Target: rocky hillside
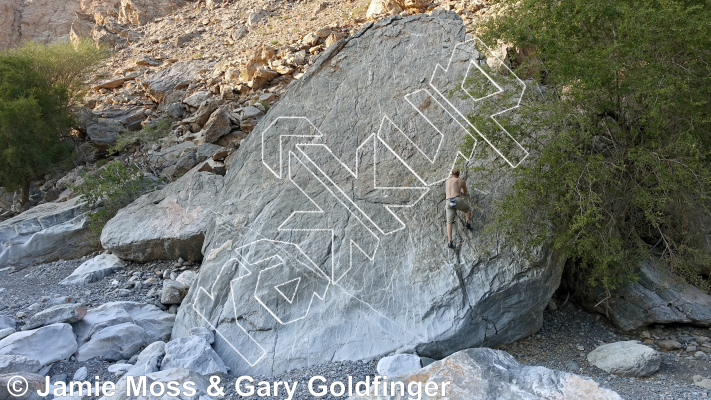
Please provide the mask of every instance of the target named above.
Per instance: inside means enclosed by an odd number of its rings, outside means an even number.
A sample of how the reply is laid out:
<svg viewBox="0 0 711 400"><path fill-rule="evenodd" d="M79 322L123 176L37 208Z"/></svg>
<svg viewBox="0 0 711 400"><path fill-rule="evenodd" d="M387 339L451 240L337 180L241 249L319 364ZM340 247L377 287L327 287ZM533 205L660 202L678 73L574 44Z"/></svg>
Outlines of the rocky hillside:
<svg viewBox="0 0 711 400"><path fill-rule="evenodd" d="M93 90L88 93L84 106L78 109L79 124L75 133L79 139L75 171L59 171L32 186L31 205L75 196L67 190L81 173L93 170L96 161L107 156L105 150L116 142L117 136L125 130L135 131L164 119L170 123L170 134L161 141L131 154L119 153L144 167L146 171L169 180L181 175L198 163L195 153L197 146L204 143L217 144L231 151L251 132L257 120L284 92L289 83L301 77L320 53L340 39L352 34L368 21L396 12L407 14L442 9L455 10L467 24L488 11L476 2L408 3L404 9L395 2L370 2L361 0L346 2L320 2L244 1L193 3L166 1L164 7L152 2L123 1L112 5L100 2L80 2L82 16L91 16L81 34L116 50L113 56L89 77ZM0 192L0 218L6 218L18 212L19 195ZM67 37L66 29L41 33L48 38ZM0 6L9 8L1 16L21 14L12 4ZM35 30L53 26L26 22ZM40 34L21 36L41 40ZM53 8L48 6L40 9L44 13ZM15 43L17 39L4 39L9 43ZM23 7L35 10L32 4Z"/></svg>

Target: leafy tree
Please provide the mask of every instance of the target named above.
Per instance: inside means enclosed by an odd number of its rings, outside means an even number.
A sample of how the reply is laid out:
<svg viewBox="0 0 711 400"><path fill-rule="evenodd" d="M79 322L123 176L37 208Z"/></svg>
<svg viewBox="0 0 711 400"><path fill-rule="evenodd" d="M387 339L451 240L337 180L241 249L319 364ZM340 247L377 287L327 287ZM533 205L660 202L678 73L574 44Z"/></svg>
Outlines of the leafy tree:
<svg viewBox="0 0 711 400"><path fill-rule="evenodd" d="M70 108L73 99L79 98L82 88L82 74L107 54L83 41L75 47L68 43L45 45L28 43L18 48L0 54L0 185L10 190L22 189L22 206L29 200L29 182L40 178L59 162L68 158L71 153L71 144L67 136L73 124Z"/></svg>
<svg viewBox="0 0 711 400"><path fill-rule="evenodd" d="M22 205L29 200L29 185L31 181L39 178L56 163L66 158L70 154L71 144L62 138L72 126L72 120L66 108L69 95L65 88L52 86L35 71L31 67L31 60L10 55L0 55L0 185L10 190L22 189Z"/></svg>
<svg viewBox="0 0 711 400"><path fill-rule="evenodd" d="M84 39L74 42L64 41L45 45L34 42L26 42L20 47L13 50L12 54L18 57L32 60L32 68L53 86L60 86L68 90L72 97L82 94L85 89L85 73L104 59L109 56L110 52L106 47L96 47L92 40Z"/></svg>
<svg viewBox="0 0 711 400"><path fill-rule="evenodd" d="M513 172L517 179L511 192L498 203L489 233L504 234L509 245L524 249L548 244L573 261L576 276L588 285L603 285L608 291L633 278L640 259L660 256L665 265L693 283L708 289L708 280L699 274L700 266L711 264L711 259L698 239L708 233L711 182L711 36L707 25L711 18L711 3L703 1L669 0L494 0L500 15L485 22L483 38L492 46L505 41L528 56L508 59L519 75L545 83L545 96L530 100L519 112L530 133L526 145L533 155Z"/></svg>

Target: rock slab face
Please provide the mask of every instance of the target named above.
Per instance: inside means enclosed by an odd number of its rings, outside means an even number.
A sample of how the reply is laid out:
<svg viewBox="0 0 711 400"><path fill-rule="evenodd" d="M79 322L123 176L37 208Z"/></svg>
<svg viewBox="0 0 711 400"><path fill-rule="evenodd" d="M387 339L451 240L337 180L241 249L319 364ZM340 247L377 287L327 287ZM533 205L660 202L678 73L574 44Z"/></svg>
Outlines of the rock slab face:
<svg viewBox="0 0 711 400"><path fill-rule="evenodd" d="M623 341L600 346L588 354L587 359L592 364L606 372L623 376L642 377L651 375L659 369L661 361L661 357L656 351L649 347L641 344L637 341Z"/></svg>
<svg viewBox="0 0 711 400"><path fill-rule="evenodd" d="M60 304L51 307L36 314L29 320L23 328L25 330L33 329L39 327L59 323L67 323L71 324L80 320L86 315L87 311L86 307L82 304Z"/></svg>
<svg viewBox="0 0 711 400"><path fill-rule="evenodd" d="M165 347L165 357L161 365L162 370L177 368L185 368L199 373L203 375L209 375L217 373L227 373L227 368L219 357L204 338L197 336L190 336L171 340Z"/></svg>
<svg viewBox="0 0 711 400"><path fill-rule="evenodd" d="M200 274L178 312L173 338L188 336L192 326L211 326L217 332L214 348L233 374L272 375L290 369L329 361L367 359L401 351L439 359L467 347L504 344L537 332L542 323L542 313L559 282L563 264L549 251L538 249L532 263L520 261L517 253L486 253L481 231L492 202L511 184L504 174L481 187L490 194L479 199L473 230L464 229L461 212L455 224L456 250L446 248L444 187L442 182L449 174L466 133L429 82L438 62L445 66L466 34L461 20L454 12L405 17L395 16L365 27L353 36L333 44L265 115L235 154L219 197L211 199L217 214L206 235ZM478 52L456 57L456 73L442 75L437 87L460 86L472 59L481 61ZM494 158L474 157L471 166L494 162ZM461 107L476 107L462 100Z"/></svg>
<svg viewBox="0 0 711 400"><path fill-rule="evenodd" d="M0 329L13 328L13 330L16 326L16 320L13 318L7 316L1 315L0 316Z"/></svg>
<svg viewBox="0 0 711 400"><path fill-rule="evenodd" d="M400 381L406 384L436 382L440 390L444 382L451 381L446 387L445 397L439 392L435 395L430 395L423 389L423 400L445 399L454 400L491 399L506 399L529 400L552 399L601 400L623 400L615 391L602 388L593 380L577 375L541 367L531 367L520 364L510 355L502 351L485 348L476 348L461 351L417 371L402 375L389 381ZM382 390L379 397L372 392L367 396L351 396L349 400L373 400L377 399L404 400L410 396L382 396Z"/></svg>
<svg viewBox="0 0 711 400"><path fill-rule="evenodd" d="M78 348L77 361L86 361L93 358L100 358L113 361L129 359L141 349L146 341L146 331L142 328L130 322L126 322L121 324L110 326L96 332L87 343Z"/></svg>
<svg viewBox="0 0 711 400"><path fill-rule="evenodd" d="M60 284L65 285L86 284L95 282L104 278L125 267L125 263L115 255L111 254L101 254L83 263L65 279L60 282Z"/></svg>
<svg viewBox="0 0 711 400"><path fill-rule="evenodd" d="M16 332L17 331L13 328L3 328L5 329L0 329L0 339L3 339L8 336Z"/></svg>
<svg viewBox="0 0 711 400"><path fill-rule="evenodd" d="M166 15L187 4L186 0L123 0L119 1L107 0L37 0L30 1L13 0L0 0L0 49L6 48L19 44L23 41L32 41L47 43L60 40L65 41L69 40L72 33L86 36L95 24L102 25L110 21L121 24L141 25L161 16Z"/></svg>
<svg viewBox="0 0 711 400"><path fill-rule="evenodd" d="M202 259L201 249L208 224L213 218L215 200L223 186L223 176L193 170L161 190L146 194L118 212L116 216L106 223L101 235L101 242L103 247L122 259L142 262L159 259L173 259L198 260Z"/></svg>
<svg viewBox="0 0 711 400"><path fill-rule="evenodd" d="M25 356L17 355L2 355L0 358L0 374L6 374L24 372L35 373L39 371L41 367L39 361Z"/></svg>
<svg viewBox="0 0 711 400"><path fill-rule="evenodd" d="M128 370L119 380L116 384L116 392L114 396L106 397L101 397L101 400L112 400L127 399L128 387L128 377L138 377L159 371L159 365L165 354L165 342L161 341L157 341L147 346L138 356L135 365L128 365Z"/></svg>
<svg viewBox="0 0 711 400"><path fill-rule="evenodd" d="M691 285L680 283L678 279L661 268L657 262L645 259L640 266L638 281L624 286L612 293L606 304L597 304L608 295L599 291L583 300L583 305L587 308L604 314L608 313L610 320L618 327L625 330L635 330L656 323L666 324L679 323L706 327L711 326L711 296Z"/></svg>
<svg viewBox="0 0 711 400"><path fill-rule="evenodd" d="M88 227L86 215L78 198L61 203L48 203L37 206L21 214L0 223L0 265L11 266L21 269L36 264L49 262L61 259L73 259L81 257L96 249L96 244L89 240L91 233Z"/></svg>
<svg viewBox="0 0 711 400"><path fill-rule="evenodd" d="M110 302L89 311L83 319L73 324L73 329L80 347L92 339L95 334L111 326L127 323L133 324L145 330L144 344L169 339L174 322L175 316L161 310L153 305L126 301L128 302Z"/></svg>
<svg viewBox="0 0 711 400"><path fill-rule="evenodd" d="M392 377L412 372L418 370L422 367L421 363L421 359L419 356L412 354L401 354L397 355L382 358L378 363L377 367L378 375Z"/></svg>
<svg viewBox="0 0 711 400"><path fill-rule="evenodd" d="M27 380L28 384L27 383L28 390L23 396L14 396L9 393L8 388L17 378L17 374L11 373L13 374L0 374L0 399L27 400L40 400L44 398L37 394L37 391L46 391L46 377L44 376L32 373L22 373L21 376Z"/></svg>
<svg viewBox="0 0 711 400"><path fill-rule="evenodd" d="M77 351L77 342L70 324L58 323L34 330L18 332L0 340L0 355L19 355L38 360L42 368L56 361L63 360L68 358Z"/></svg>

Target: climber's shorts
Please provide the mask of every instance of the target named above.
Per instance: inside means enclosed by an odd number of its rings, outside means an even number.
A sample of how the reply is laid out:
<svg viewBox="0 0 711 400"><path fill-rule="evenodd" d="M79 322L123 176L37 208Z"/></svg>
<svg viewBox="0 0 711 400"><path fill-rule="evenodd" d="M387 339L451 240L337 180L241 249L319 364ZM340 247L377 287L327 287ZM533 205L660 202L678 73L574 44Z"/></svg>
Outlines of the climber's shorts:
<svg viewBox="0 0 711 400"><path fill-rule="evenodd" d="M466 212L471 210L469 203L462 197L456 197L456 206L451 208L450 204L450 200L446 199L445 203L446 213L446 218L447 224L453 224L456 218L456 212L457 210Z"/></svg>

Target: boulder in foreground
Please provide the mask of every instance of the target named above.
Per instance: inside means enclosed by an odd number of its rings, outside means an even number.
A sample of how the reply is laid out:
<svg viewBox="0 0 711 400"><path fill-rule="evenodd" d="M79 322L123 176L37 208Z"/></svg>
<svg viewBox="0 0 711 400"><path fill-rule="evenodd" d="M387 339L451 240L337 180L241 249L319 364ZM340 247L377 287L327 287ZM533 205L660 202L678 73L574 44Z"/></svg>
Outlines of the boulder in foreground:
<svg viewBox="0 0 711 400"><path fill-rule="evenodd" d="M417 371L387 379L391 382L404 382L406 388L410 385L422 384L422 400L447 399L452 400L499 399L534 400L549 399L602 400L623 400L616 392L601 387L593 380L577 375L537 366L526 366L517 362L512 356L505 352L486 348L475 348L461 351ZM378 397L371 391L370 396L352 396L349 400L374 400L378 399L397 400L405 400L410 396L382 396ZM427 382L435 382L440 390L446 381L452 382L446 386L445 397L439 392L431 396L425 391Z"/></svg>
<svg viewBox="0 0 711 400"><path fill-rule="evenodd" d="M67 359L77 351L77 343L71 325L64 323L58 323L34 330L18 332L11 335L0 341L0 355L20 355L37 360L40 364L43 367L57 361Z"/></svg>
<svg viewBox="0 0 711 400"><path fill-rule="evenodd" d="M170 336L174 321L175 315L164 312L154 305L125 301L123 302L110 302L94 309L89 310L84 318L72 325L80 347L92 339L94 335L111 326L127 323L136 325L145 331L145 336L140 339L150 343L161 340L167 340Z"/></svg>
<svg viewBox="0 0 711 400"><path fill-rule="evenodd" d="M636 341L623 341L602 345L598 347L588 354L587 359L592 364L606 372L622 376L643 377L648 376L654 373L659 369L661 361L661 357L655 350Z"/></svg>
<svg viewBox="0 0 711 400"><path fill-rule="evenodd" d="M45 376L32 373L25 372L20 374L28 383L28 390L24 395L20 396L11 395L8 390L9 385L16 380L18 374L14 373L8 374L0 374L0 399L25 400L41 400L44 398L37 394L37 391L46 391L46 380Z"/></svg>
<svg viewBox="0 0 711 400"><path fill-rule="evenodd" d="M681 283L679 278L674 276L662 268L657 261L645 260L641 264L638 272L639 278L636 282L629 283L614 291L604 303L599 301L609 296L601 289L592 292L580 290L579 293L588 293L587 297L583 298L583 305L587 308L609 316L610 320L618 327L625 330L635 330L655 323L666 324L679 323L707 327L711 326L711 296L692 285Z"/></svg>
<svg viewBox="0 0 711 400"><path fill-rule="evenodd" d="M22 355L0 355L0 374L5 374L22 372L37 373L41 367L39 361Z"/></svg>
<svg viewBox="0 0 711 400"><path fill-rule="evenodd" d="M165 345L165 357L161 365L162 370L177 368L185 368L199 373L203 375L209 375L217 373L227 373L227 368L205 339L199 336L190 336L172 340Z"/></svg>
<svg viewBox="0 0 711 400"><path fill-rule="evenodd" d="M39 205L14 217L0 223L0 265L13 267L20 269L33 265L64 259L68 260L78 258L90 253L96 249L96 243L90 239L92 233L88 227L86 214L79 199L75 198L61 203L48 203Z"/></svg>
<svg viewBox="0 0 711 400"><path fill-rule="evenodd" d="M65 279L59 283L63 285L84 284L92 283L112 274L118 270L123 269L125 265L122 260L112 254L101 254L83 263Z"/></svg>
<svg viewBox="0 0 711 400"><path fill-rule="evenodd" d="M193 169L184 176L159 191L146 194L118 212L116 216L107 222L101 233L101 242L103 247L122 259L142 262L159 259L171 259L200 260L205 231L213 216L216 198L223 186L223 176L197 171Z"/></svg>
<svg viewBox="0 0 711 400"><path fill-rule="evenodd" d="M36 314L27 322L23 328L23 330L28 330L57 323L67 323L71 324L80 320L86 315L87 311L86 307L82 304L68 303L70 304L59 304L48 308Z"/></svg>

